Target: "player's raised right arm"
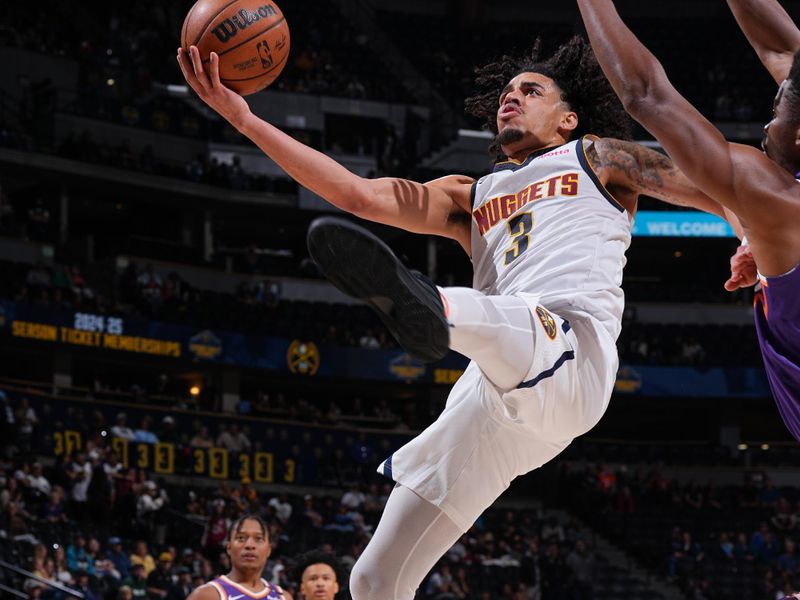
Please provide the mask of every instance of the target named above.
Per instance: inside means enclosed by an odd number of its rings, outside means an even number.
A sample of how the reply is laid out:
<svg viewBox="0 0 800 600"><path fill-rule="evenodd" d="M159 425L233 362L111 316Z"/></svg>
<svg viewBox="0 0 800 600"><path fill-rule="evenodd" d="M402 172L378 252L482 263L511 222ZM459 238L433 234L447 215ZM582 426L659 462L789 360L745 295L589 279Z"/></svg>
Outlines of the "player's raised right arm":
<svg viewBox="0 0 800 600"><path fill-rule="evenodd" d="M762 62L778 84L788 78L794 55L800 48L800 30L777 0L726 0L740 27Z"/></svg>
<svg viewBox="0 0 800 600"><path fill-rule="evenodd" d="M353 173L329 157L301 143L253 114L243 98L223 85L219 79L219 57L211 52L208 69L204 69L197 48L192 46L188 57L182 50L178 50L178 60L185 78L201 99L257 145L291 177L299 183L339 208L362 218L390 225L414 232L439 235L456 239L469 251L469 227L464 228L464 222L469 223L470 178L453 176L425 184L394 178L366 179Z"/></svg>

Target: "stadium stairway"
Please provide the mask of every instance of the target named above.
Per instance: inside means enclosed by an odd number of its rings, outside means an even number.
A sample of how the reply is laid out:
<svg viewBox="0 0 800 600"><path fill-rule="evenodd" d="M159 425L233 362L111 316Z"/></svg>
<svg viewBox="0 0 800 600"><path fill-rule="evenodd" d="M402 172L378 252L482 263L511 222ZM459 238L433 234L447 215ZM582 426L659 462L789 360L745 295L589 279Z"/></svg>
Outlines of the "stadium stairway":
<svg viewBox="0 0 800 600"><path fill-rule="evenodd" d="M586 533L586 537L592 541L599 565L594 600L618 600L622 598L629 600L687 600L687 596L675 585L647 570L641 568L633 557L603 537L573 514L563 510L549 509L547 513L556 516L560 522L572 521L578 525L580 530Z"/></svg>

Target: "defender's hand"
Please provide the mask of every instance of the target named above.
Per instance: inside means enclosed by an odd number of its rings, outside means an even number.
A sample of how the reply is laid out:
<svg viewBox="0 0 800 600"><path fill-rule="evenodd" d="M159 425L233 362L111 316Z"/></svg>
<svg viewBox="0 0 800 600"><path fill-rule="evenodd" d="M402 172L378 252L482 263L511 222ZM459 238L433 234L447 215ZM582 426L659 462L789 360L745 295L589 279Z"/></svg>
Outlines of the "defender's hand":
<svg viewBox="0 0 800 600"><path fill-rule="evenodd" d="M242 96L231 90L221 83L219 75L219 56L214 52L210 53L208 65L205 69L196 46L190 46L188 55L182 48L178 48L177 59L182 72L187 82L203 101L227 120L236 128L250 112L249 106Z"/></svg>
<svg viewBox="0 0 800 600"><path fill-rule="evenodd" d="M740 288L751 287L757 282L757 268L750 249L749 245L744 245L739 247L734 255L730 258L731 270L731 277L725 282L724 286L727 291L732 292Z"/></svg>

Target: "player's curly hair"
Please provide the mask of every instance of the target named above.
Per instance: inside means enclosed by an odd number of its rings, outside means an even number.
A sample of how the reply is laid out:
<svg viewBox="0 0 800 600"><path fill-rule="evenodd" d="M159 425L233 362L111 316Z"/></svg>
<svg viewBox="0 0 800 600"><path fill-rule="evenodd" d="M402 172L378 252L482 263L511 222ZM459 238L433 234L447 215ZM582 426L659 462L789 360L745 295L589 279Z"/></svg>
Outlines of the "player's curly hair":
<svg viewBox="0 0 800 600"><path fill-rule="evenodd" d="M582 36L575 36L555 51L553 55L545 59L541 57L541 39L537 38L531 50L518 56L503 55L500 59L475 69L477 93L465 100L466 112L486 121L483 128L497 134L496 115L500 93L512 78L523 72L536 72L553 79L562 91L562 99L578 116L578 125L572 134L572 139L590 133L603 137L630 139L631 121L600 67L588 42ZM499 160L506 159L495 137L488 151Z"/></svg>

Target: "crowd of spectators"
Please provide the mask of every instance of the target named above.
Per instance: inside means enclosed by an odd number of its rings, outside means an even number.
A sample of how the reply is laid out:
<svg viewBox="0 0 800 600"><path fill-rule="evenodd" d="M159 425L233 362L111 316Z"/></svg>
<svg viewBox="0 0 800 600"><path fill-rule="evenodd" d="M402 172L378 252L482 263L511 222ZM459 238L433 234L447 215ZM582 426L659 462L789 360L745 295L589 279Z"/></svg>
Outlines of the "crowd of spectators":
<svg viewBox="0 0 800 600"><path fill-rule="evenodd" d="M322 495L261 492L248 482L220 484L217 488L192 488L189 492L166 491L136 472L132 479L124 476L109 481L106 501L117 518L104 524L95 512L90 519L81 505L82 472L76 465L74 480L58 484L59 472L53 473L52 491L42 494L36 490L27 462L3 463L0 470L0 534L15 546L23 567L45 580L54 581L83 592L88 599L138 598L182 600L199 585L230 569L230 560L223 548L228 525L242 513L257 514L268 521L272 552L264 577L294 593L297 583L291 575L292 557L304 549L317 547L337 555L348 570L362 552L380 516L392 487L388 484L353 485L344 493L332 491ZM421 599L496 599L509 600L584 598L590 595L599 562L587 542L572 525L541 517L536 511L490 511L458 541L421 586ZM56 597L41 580L30 578L22 584L32 598ZM132 532L119 525L134 515ZM95 473L110 466L93 459ZM41 466L34 462L33 468L40 473Z"/></svg>
<svg viewBox="0 0 800 600"><path fill-rule="evenodd" d="M110 5L91 11L73 11L54 4L33 19L20 7L12 8L2 32L4 44L77 60L81 69L81 95L78 103L84 110L97 112L103 98L144 97L154 82L171 83L184 82L174 58L184 18L193 4L192 0L185 0L167 5L150 0L132 5ZM400 101L408 96L400 83L381 67L380 58L364 50L369 44L369 38L357 31L343 18L334 3L326 2L315 3L313 12L287 2L282 8L292 35L292 49L288 65L274 85L277 89L356 98L386 99ZM28 26L22 29L9 24L27 22Z"/></svg>
<svg viewBox="0 0 800 600"><path fill-rule="evenodd" d="M127 126L227 143L242 143L243 137L227 124L211 120L182 98L173 97L164 92L166 84L185 84L174 57L184 17L193 3L189 0L165 5L150 0L132 5L106 6L94 11L71 11L55 4L31 20L22 7L11 7L7 20L0 26L4 46L16 47L73 60L79 69L75 89L58 89L50 78L35 81L24 77L19 83L19 103L10 104L10 97L0 98L0 146L51 153L86 162L176 178L238 190L297 193L293 182L243 171L236 158L231 165L199 155L187 164L160 158L150 145L138 146L125 139L113 144L100 142L87 130L76 130L57 142L52 129L56 112L70 112ZM327 1L316 3L312 12L290 3L283 8L292 33L293 50L286 68L271 88L280 91L399 102L408 101L411 97L400 81L384 68L379 55L368 51L369 39L340 15L334 3ZM316 147L320 147L319 131L286 129ZM327 133L329 150L338 146L336 132ZM372 143L361 152L374 152L380 160L381 150ZM15 22L28 22L25 28L6 25Z"/></svg>
<svg viewBox="0 0 800 600"><path fill-rule="evenodd" d="M73 11L54 4L33 19L22 7L13 7L6 23L25 22L29 25L23 28L7 25L1 29L5 44L78 60L82 70L81 85L84 94L76 105L94 113L99 112L98 98L114 99L141 96L151 89L153 80L168 83L183 82L173 58L184 17L193 2L187 0L165 6L152 0L131 5L114 5L95 11ZM719 120L747 120L768 115L770 95L759 96L766 79L753 52L745 43L731 19L671 19L669 29L656 20L635 20L634 27L665 63L679 87L708 114ZM511 52L528 47L539 29L547 51L573 34L572 22L488 22L465 11L458 15L420 15L393 9L377 11L377 23L445 95L458 102L470 91L475 64L493 59L498 52ZM297 92L383 100L404 101L410 95L376 54L370 51L370 34L354 29L333 2L316 3L313 12L288 3L282 7L292 33L292 52L288 66L273 87ZM700 45L710 30L720 31L722 43ZM409 31L417 34L414 45L406 43Z"/></svg>
<svg viewBox="0 0 800 600"><path fill-rule="evenodd" d="M15 585L34 598L62 598L61 594L44 582L56 582L82 592L87 600L104 600L137 598L182 600L199 585L230 569L230 560L224 549L227 526L241 514L258 514L268 523L272 552L264 577L295 593L297 584L292 575L292 558L302 551L317 547L336 555L349 570L367 544L391 491L391 483L371 472L346 484L309 493L295 493L255 486L249 478L213 483L198 479L178 485L158 479L144 468L125 468L105 437L88 438L83 449L54 462L49 451L36 436L32 445L22 446L13 438L4 438L0 450L0 555L38 576L24 580L0 569L0 583ZM610 571L578 527L570 521L545 516L537 509L493 509L488 512L455 544L422 584L420 597L426 600L466 599L553 600L590 598L600 570ZM21 402L16 406L2 405L21 419L30 413L30 406ZM125 436L130 430L124 420L113 427L115 435ZM239 436L232 428L220 434L234 444Z"/></svg>
<svg viewBox="0 0 800 600"><path fill-rule="evenodd" d="M187 405L173 405L169 410L165 405L170 398L141 394L141 386L133 393L108 392L101 389L59 388L56 396L28 382L33 397L23 394L15 404L17 386L12 383L8 394L0 389L0 454L6 445L13 445L23 453L37 447L60 448L65 464L76 458L70 455L75 444L64 441L64 436L73 436L101 447L111 440L117 440L130 449L137 445L171 444L171 469L178 473L193 473L199 464L195 450L226 449L231 470L235 467L240 454L273 453L276 461L291 460L294 464L291 480L308 482L317 480L329 485L340 485L361 478L432 418L413 414L413 402L402 406L402 420L385 399L377 400L367 409L360 398L333 401L328 397L296 398L286 407L284 394L276 393L271 404L266 393L258 393L260 411L251 406L250 418L241 422L232 414L213 418L188 409ZM108 404L125 402L126 410Z"/></svg>
<svg viewBox="0 0 800 600"><path fill-rule="evenodd" d="M418 430L424 422L415 412L417 405L406 396L402 402L387 399L385 395L374 396L374 390L356 396L330 391L320 395L310 390L306 393L273 388L258 387L258 389L244 391L236 409L236 414L335 427L364 427L399 431ZM218 397L205 401L204 394L216 395L212 380L206 380L202 386L187 383L163 373L153 378L134 371L114 374L107 371L102 377L95 375L86 388L73 388L73 393L91 400L117 399L145 406L155 405L189 411L201 409L219 411ZM192 433L181 439L181 443L198 447L229 446L218 437L222 432L200 433L201 429L195 421ZM152 433L153 421L151 416L146 416L150 427L142 428ZM235 434L246 437L250 433L246 427ZM135 440L136 435L129 434L117 436ZM158 436L160 441L177 441L164 439L163 434ZM192 395L192 387L196 388L196 395Z"/></svg>
<svg viewBox="0 0 800 600"><path fill-rule="evenodd" d="M762 365L754 325L687 324L683 325L638 322L634 320L626 320L623 324L622 331L617 344L621 362L634 365L671 366L688 366L696 368L758 366Z"/></svg>
<svg viewBox="0 0 800 600"><path fill-rule="evenodd" d="M667 476L661 466L641 466L590 464L580 467L564 464L560 490L570 506L652 568L661 570L668 579L677 583L695 600L725 600L744 597L768 600L779 599L800 588L800 555L796 549L800 538L800 489L793 486L778 486L760 472L746 474L746 481L739 485L718 485L712 480L705 482L683 481Z"/></svg>
<svg viewBox="0 0 800 600"><path fill-rule="evenodd" d="M280 300L280 287L269 279L258 277L239 286L237 294L226 294L193 288L174 271L163 277L154 271L151 265L140 266L132 262L120 275L116 284L99 278L94 283L85 279L79 266L71 265L55 265L51 267L43 264L29 266L2 262L0 268L4 275L0 290L3 296L21 303L164 321L200 328L208 328L315 341L319 343L375 349L397 347L375 315L365 307L318 302Z"/></svg>
<svg viewBox="0 0 800 600"><path fill-rule="evenodd" d="M35 22L24 28L0 26L5 44L75 60L80 72L76 90L56 90L51 80L19 82L24 92L19 112L22 131L7 127L0 137L0 145L52 147L62 155L104 164L249 190L273 190L278 183L252 174L235 177L236 167L200 159L187 166L156 159L152 147L133 148L125 140L113 146L96 143L87 132L79 132L55 146L46 131L58 109L161 132L232 142L242 139L232 128L210 121L180 99L165 95L153 83L184 83L173 57L183 18L192 4L188 0L165 6L151 0L133 5L110 6L98 11L70 11L56 5L36 16ZM272 86L275 90L397 102L411 102L411 94L371 48L370 34L355 29L331 0L316 3L312 12L290 3L283 8L292 31L293 50L287 68ZM636 26L647 33L657 53L662 55L677 83L703 111L718 120L756 121L768 117L771 96L760 93L769 81L750 52L732 29L726 43L702 52L697 46L703 31L724 25L702 21L678 22L665 38L662 27L645 20ZM462 113L461 100L471 93L476 56L495 57L498 47L510 52L531 45L531 31L543 24L525 22L503 23L467 23L468 19L378 11L378 23L452 103L456 114ZM572 34L573 24L548 22L545 47L548 51ZM11 19L29 20L23 8L13 7ZM422 32L414 45L405 42L408 31ZM350 133L369 126L366 120L358 127L347 127ZM701 57L687 66L685 56Z"/></svg>
<svg viewBox="0 0 800 600"><path fill-rule="evenodd" d="M774 85L732 20L691 18L681 19L673 17L666 20L632 19L631 26L664 64L670 77L693 104L715 121L768 121ZM574 25L569 22L545 22L516 21L487 23L484 18L471 18L467 10L455 18L451 15L414 14L393 8L378 11L379 23L397 44L405 49L415 65L460 112L464 98L472 95L474 87L474 67L494 61L500 54L521 52L531 47L535 39L540 36L545 57L574 34ZM409 31L419 32L419 42L412 45L402 43ZM706 32L713 30L720 34L713 45L706 45ZM474 126L482 125L473 121Z"/></svg>

